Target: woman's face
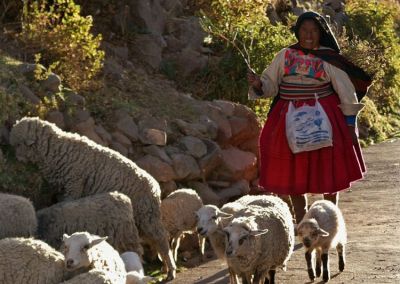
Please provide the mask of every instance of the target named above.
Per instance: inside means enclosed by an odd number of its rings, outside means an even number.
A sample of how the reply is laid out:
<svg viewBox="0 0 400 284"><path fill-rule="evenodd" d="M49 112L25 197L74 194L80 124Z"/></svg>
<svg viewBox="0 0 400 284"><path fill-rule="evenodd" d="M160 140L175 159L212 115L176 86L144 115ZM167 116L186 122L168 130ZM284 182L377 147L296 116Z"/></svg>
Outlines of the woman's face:
<svg viewBox="0 0 400 284"><path fill-rule="evenodd" d="M319 47L320 34L320 30L318 24L313 21L314 20L308 19L302 22L300 26L298 34L299 36L299 40L300 46L306 49L314 49Z"/></svg>

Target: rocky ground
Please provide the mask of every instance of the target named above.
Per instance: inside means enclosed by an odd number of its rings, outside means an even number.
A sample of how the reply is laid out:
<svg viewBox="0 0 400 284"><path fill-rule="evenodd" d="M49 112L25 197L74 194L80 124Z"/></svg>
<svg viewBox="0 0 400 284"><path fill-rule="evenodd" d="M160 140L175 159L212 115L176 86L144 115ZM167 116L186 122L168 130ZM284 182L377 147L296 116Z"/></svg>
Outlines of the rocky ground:
<svg viewBox="0 0 400 284"><path fill-rule="evenodd" d="M347 261L345 271L340 274L338 270L336 251L332 249L330 256L331 278L330 283L400 283L400 209L399 205L400 201L400 140L396 139L365 148L364 153L368 169L365 179L354 184L350 190L341 194L340 206L345 218L348 232ZM229 282L226 266L222 261L212 258L208 261L199 264L196 258L186 263L187 268L178 274L176 280L169 283L178 284L197 283L195 284L221 284ZM303 247L294 252L289 262L287 271L278 271L276 277L276 283L310 283L307 274ZM317 279L314 283L324 283L321 279ZM320 196L312 196L313 201Z"/></svg>

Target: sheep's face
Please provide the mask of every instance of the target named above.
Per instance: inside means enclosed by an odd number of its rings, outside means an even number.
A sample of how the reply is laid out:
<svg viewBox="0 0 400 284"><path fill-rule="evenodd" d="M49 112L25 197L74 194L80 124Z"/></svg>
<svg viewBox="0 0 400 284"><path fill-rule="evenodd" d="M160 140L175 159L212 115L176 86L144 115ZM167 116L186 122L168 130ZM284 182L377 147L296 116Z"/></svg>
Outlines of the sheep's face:
<svg viewBox="0 0 400 284"><path fill-rule="evenodd" d="M329 233L320 228L318 222L313 218L311 219L307 219L302 221L299 225L297 229L297 232L299 237L306 248L313 248L318 241L320 237L325 237L329 236Z"/></svg>
<svg viewBox="0 0 400 284"><path fill-rule="evenodd" d="M14 147L16 156L17 159L22 162L26 162L30 161L32 162L36 162L35 147L37 141L36 140L37 121L31 118L25 118L15 124L10 133L10 144Z"/></svg>
<svg viewBox="0 0 400 284"><path fill-rule="evenodd" d="M223 229L226 235L226 244L225 253L226 257L238 257L250 254L248 250L252 251L251 247L252 247L251 243L257 237L268 232L268 229L262 230L257 230L257 224L250 218L240 217L235 219L227 226Z"/></svg>
<svg viewBox="0 0 400 284"><path fill-rule="evenodd" d="M92 247L98 244L107 239L85 233L75 233L70 236L64 233L63 239L63 243L62 247L65 258L65 265L67 270L75 270L80 268L89 267L93 260L89 251Z"/></svg>
<svg viewBox="0 0 400 284"><path fill-rule="evenodd" d="M211 205L206 205L202 207L196 212L197 222L197 230L200 235L203 235L210 234L216 231L222 218L228 218L232 216L232 215L223 212L219 210L217 206Z"/></svg>

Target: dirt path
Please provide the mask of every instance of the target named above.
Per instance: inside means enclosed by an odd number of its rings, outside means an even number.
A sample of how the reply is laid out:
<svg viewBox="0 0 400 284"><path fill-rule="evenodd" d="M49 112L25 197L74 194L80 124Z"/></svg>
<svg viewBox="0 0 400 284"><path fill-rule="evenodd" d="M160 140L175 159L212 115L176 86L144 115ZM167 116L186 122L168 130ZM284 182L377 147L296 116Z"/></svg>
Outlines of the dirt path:
<svg viewBox="0 0 400 284"><path fill-rule="evenodd" d="M351 190L341 194L340 205L346 221L348 233L347 258L346 268L343 273L338 273L338 269L336 252L332 249L330 255L331 279L330 283L400 283L400 145L400 140L392 140L363 149L368 170L365 179L354 184ZM226 266L222 261L213 259L202 264L179 273L176 279L170 283L176 284L180 283L217 284L229 283ZM287 271L277 271L276 278L276 283L310 283L307 274L303 248L294 252L289 262ZM325 283L319 278L313 283ZM314 196L314 200L320 196Z"/></svg>

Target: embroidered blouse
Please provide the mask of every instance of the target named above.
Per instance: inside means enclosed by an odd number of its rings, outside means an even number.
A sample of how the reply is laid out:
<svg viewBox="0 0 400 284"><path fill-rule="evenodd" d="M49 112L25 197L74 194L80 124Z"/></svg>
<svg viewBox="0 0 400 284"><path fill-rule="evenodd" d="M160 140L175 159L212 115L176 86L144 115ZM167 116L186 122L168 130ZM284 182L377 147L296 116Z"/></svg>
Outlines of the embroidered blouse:
<svg viewBox="0 0 400 284"><path fill-rule="evenodd" d="M338 95L341 102L339 106L345 116L354 116L362 109L364 105L358 102L356 95L354 86L346 73L342 70L334 66L311 54L305 54L300 50L284 48L276 55L272 62L263 72L261 76L262 86L262 92L256 93L253 88L249 88L249 99L254 99L266 97L272 97L277 95L279 91L279 84L284 83L302 85L315 85L315 87L325 85L330 82L334 90ZM319 48L327 48L322 46Z"/></svg>

